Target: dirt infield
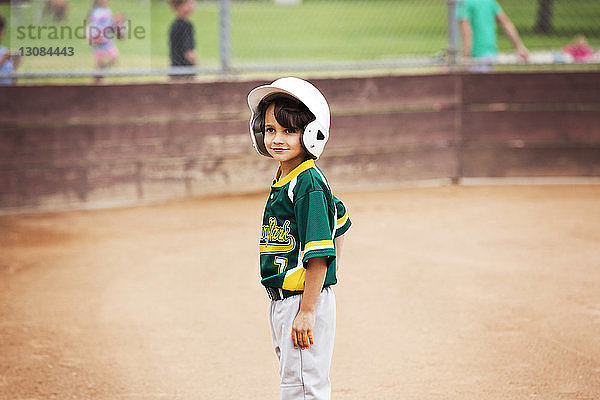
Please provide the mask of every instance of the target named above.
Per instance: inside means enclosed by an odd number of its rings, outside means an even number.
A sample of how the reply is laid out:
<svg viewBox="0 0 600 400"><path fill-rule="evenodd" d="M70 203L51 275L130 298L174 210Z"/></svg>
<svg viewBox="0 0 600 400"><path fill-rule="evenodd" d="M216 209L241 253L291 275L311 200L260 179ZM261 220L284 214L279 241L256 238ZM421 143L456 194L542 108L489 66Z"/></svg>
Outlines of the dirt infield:
<svg viewBox="0 0 600 400"><path fill-rule="evenodd" d="M346 242L337 294L338 319L332 378L334 399L600 399L600 186L445 187L342 194L354 223ZM271 346L266 316L267 299L257 282L257 236L264 196L208 198L140 208L27 215L0 216L0 399L278 399L277 361Z"/></svg>

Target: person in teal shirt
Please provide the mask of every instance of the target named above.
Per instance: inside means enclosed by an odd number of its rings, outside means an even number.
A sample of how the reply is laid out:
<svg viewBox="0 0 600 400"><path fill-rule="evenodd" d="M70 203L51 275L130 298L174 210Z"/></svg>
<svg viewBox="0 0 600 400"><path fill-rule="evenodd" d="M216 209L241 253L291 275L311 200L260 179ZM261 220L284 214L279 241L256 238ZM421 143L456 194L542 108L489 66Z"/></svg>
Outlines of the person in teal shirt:
<svg viewBox="0 0 600 400"><path fill-rule="evenodd" d="M515 47L518 55L523 61L528 62L529 52L523 43L515 27L496 0L464 0L457 7L457 19L459 23L463 44L463 54L465 62L475 64L478 71L489 71L498 54L497 37L497 24L500 25Z"/></svg>

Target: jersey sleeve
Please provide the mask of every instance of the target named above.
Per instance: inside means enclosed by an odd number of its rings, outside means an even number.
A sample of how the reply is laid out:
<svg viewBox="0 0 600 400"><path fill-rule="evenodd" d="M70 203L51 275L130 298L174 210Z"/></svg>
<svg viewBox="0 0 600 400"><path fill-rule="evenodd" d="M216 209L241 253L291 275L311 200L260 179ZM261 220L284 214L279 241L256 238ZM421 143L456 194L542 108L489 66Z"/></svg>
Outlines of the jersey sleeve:
<svg viewBox="0 0 600 400"><path fill-rule="evenodd" d="M347 232L350 227L352 223L348 215L347 209L342 201L337 198L338 197L333 196L334 202L336 207L337 215L335 238L341 236Z"/></svg>
<svg viewBox="0 0 600 400"><path fill-rule="evenodd" d="M460 2L456 5L456 18L458 21L466 19L468 20L469 18L467 13L466 6L464 1Z"/></svg>
<svg viewBox="0 0 600 400"><path fill-rule="evenodd" d="M494 15L497 16L502 13L503 13L503 11L501 7L497 1L494 1L493 7L494 9Z"/></svg>
<svg viewBox="0 0 600 400"><path fill-rule="evenodd" d="M310 258L326 256L335 257L335 250L333 240L334 221L332 217L333 209L330 211L327 204L327 200L324 192L320 190L315 190L309 192L296 200L294 203L294 210L297 223L299 239L302 245L301 250L301 256L302 262L307 262Z"/></svg>

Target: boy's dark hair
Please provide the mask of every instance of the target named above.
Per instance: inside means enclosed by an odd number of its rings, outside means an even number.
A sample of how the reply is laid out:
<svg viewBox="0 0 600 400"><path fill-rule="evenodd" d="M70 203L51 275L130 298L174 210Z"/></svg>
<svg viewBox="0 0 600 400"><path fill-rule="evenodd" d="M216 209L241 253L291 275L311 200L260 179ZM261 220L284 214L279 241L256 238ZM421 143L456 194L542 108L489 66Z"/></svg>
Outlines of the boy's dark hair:
<svg viewBox="0 0 600 400"><path fill-rule="evenodd" d="M0 14L0 32L2 32L4 30L6 22L5 21L4 17Z"/></svg>
<svg viewBox="0 0 600 400"><path fill-rule="evenodd" d="M277 122L285 128L294 128L304 130L307 124L315 120L314 114L301 102L293 97L281 94L277 94L272 96L268 96L259 103L257 110L257 114L254 120L253 131L265 133L265 114L268 107L274 103L274 115Z"/></svg>
<svg viewBox="0 0 600 400"><path fill-rule="evenodd" d="M178 8L187 2L189 0L168 0L169 5L173 8L176 9Z"/></svg>

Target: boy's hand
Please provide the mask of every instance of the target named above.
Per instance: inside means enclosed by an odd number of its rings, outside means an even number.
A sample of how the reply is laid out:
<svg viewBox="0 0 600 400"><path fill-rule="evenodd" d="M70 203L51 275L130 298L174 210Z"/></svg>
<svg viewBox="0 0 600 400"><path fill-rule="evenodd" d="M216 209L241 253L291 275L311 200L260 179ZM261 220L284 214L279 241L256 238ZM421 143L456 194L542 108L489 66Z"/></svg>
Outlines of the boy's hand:
<svg viewBox="0 0 600 400"><path fill-rule="evenodd" d="M300 310L293 322L292 331L292 337L294 348L307 349L314 343L313 338L313 331L315 323L315 313L313 312L304 311Z"/></svg>
<svg viewBox="0 0 600 400"><path fill-rule="evenodd" d="M295 348L308 349L314 343L313 338L313 332L315 324L315 312L316 308L327 270L327 257L315 257L310 259L309 258L306 274L304 290L298 313L292 325L292 338Z"/></svg>
<svg viewBox="0 0 600 400"><path fill-rule="evenodd" d="M517 53L518 55L524 62L529 63L529 58L530 54L528 50L525 46L521 45L519 46L517 46Z"/></svg>
<svg viewBox="0 0 600 400"><path fill-rule="evenodd" d="M197 55L196 54L195 50L192 49L185 52L184 56L188 62L189 62L193 65L197 65L198 63Z"/></svg>

